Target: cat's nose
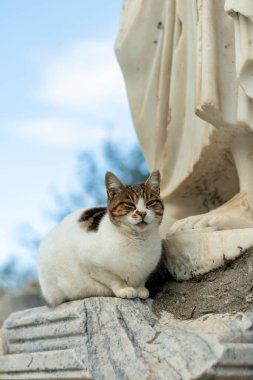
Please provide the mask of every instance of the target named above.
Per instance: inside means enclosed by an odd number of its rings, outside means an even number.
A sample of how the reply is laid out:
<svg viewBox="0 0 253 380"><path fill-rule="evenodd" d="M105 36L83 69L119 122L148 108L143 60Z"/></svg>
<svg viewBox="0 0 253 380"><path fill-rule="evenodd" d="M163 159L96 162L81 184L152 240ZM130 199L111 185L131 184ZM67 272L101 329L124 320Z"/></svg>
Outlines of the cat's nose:
<svg viewBox="0 0 253 380"><path fill-rule="evenodd" d="M146 216L147 214L147 212L143 211L138 211L137 209L137 214L142 217L143 221Z"/></svg>

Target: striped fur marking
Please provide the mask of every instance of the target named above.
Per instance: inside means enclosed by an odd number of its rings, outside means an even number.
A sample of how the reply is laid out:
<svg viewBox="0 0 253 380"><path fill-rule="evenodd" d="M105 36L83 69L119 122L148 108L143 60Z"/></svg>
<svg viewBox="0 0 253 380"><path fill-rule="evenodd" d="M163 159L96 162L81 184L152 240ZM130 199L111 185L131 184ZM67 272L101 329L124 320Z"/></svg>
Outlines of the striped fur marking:
<svg viewBox="0 0 253 380"><path fill-rule="evenodd" d="M80 223L85 227L87 231L91 232L95 232L98 231L100 223L102 219L105 215L107 212L107 208L105 207L95 207L86 210L83 212L78 221Z"/></svg>

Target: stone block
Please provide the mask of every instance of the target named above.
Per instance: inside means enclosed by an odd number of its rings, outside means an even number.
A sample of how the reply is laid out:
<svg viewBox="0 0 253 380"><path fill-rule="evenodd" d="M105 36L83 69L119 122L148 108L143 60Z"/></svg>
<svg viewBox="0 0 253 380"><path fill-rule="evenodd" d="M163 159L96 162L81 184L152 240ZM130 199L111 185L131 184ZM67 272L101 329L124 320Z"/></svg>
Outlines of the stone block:
<svg viewBox="0 0 253 380"><path fill-rule="evenodd" d="M240 313L216 315L207 315L197 319L184 321L175 319L172 314L163 312L159 319L152 312L151 301L129 300L100 297L65 303L53 309L42 307L12 314L3 324L3 351L0 357L0 379L8 380L70 379L122 380L127 379L150 380L231 379L253 379L253 313Z"/></svg>
<svg viewBox="0 0 253 380"><path fill-rule="evenodd" d="M222 266L228 262L234 260L250 248L253 247L253 228L236 229L232 230L214 231L210 228L191 230L167 234L164 244L166 248L166 254L167 268L176 280L186 280L209 272Z"/></svg>

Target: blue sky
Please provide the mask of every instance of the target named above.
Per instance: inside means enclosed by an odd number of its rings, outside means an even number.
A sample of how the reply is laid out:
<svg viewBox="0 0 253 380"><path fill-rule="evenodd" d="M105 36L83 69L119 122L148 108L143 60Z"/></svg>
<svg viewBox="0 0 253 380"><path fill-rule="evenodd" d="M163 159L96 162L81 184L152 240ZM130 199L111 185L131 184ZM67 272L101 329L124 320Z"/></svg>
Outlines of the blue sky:
<svg viewBox="0 0 253 380"><path fill-rule="evenodd" d="M121 0L104 1L100 0L22 0L3 0L0 4L0 137L0 176L1 180L0 215L0 263L11 253L20 251L16 237L19 223L28 222L43 235L53 225L44 215L53 205L51 191L53 187L63 192L77 184L74 172L76 153L79 149L92 149L95 153L99 151L101 142L107 137L131 143L136 141L127 102L123 80L113 50L113 45L118 31L121 9Z"/></svg>

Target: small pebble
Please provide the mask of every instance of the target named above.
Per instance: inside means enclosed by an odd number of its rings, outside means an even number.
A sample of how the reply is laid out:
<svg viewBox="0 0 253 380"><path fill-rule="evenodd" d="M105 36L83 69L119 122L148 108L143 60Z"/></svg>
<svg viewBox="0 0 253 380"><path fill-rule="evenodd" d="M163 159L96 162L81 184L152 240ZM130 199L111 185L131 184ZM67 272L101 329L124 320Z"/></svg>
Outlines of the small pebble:
<svg viewBox="0 0 253 380"><path fill-rule="evenodd" d="M253 293L249 294L245 297L246 302L249 303L253 303Z"/></svg>

